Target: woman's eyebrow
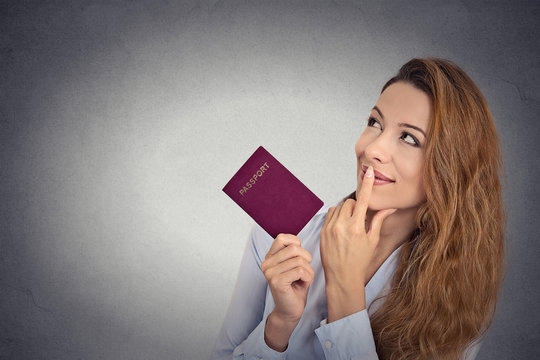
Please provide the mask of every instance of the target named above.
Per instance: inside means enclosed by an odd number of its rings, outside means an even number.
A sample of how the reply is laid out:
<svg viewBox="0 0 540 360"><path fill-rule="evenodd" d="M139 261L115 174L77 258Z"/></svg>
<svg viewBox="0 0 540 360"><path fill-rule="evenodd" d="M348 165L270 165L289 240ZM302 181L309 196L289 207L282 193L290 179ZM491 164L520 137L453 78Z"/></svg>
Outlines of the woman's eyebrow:
<svg viewBox="0 0 540 360"><path fill-rule="evenodd" d="M426 135L424 131L420 128L416 126L406 123L398 123L398 126L411 128L416 130L420 132L426 137ZM384 116L381 111L377 106L374 106L373 109L378 112L382 119L384 120Z"/></svg>

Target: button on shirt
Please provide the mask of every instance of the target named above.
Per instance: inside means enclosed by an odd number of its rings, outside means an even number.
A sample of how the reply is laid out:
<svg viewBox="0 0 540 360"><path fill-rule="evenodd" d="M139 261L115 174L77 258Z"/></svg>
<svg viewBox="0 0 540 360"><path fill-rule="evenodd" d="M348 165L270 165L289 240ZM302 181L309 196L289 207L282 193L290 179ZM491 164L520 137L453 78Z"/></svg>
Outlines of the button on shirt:
<svg viewBox="0 0 540 360"><path fill-rule="evenodd" d="M257 224L253 225L241 264L239 274L230 305L221 330L216 341L211 360L224 359L268 360L289 359L293 360L334 359L360 359L365 360L378 359L370 323L369 315L374 313L384 300L373 301L388 291L401 246L388 257L367 284L365 289L366 301L366 309L327 324L327 308L325 290L325 279L319 251L320 234L329 206L338 206L338 203L323 206L297 236L301 241L301 246L313 255L311 265L315 273L313 281L309 289L306 305L301 319L291 335L287 349L283 352L278 352L268 347L264 340L264 330L267 318L276 306L260 266L274 239ZM462 357L466 360L474 359L480 347L479 343L469 347Z"/></svg>

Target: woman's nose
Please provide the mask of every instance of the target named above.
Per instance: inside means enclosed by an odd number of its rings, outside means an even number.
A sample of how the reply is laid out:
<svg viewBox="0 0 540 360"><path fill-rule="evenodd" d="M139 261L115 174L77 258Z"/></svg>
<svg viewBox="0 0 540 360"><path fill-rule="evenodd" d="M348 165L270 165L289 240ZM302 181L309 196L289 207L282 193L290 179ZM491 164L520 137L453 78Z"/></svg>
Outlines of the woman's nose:
<svg viewBox="0 0 540 360"><path fill-rule="evenodd" d="M382 133L370 142L368 144L365 149L365 154L368 159L377 161L381 163L385 163L389 161L391 157L391 149L392 145L390 139Z"/></svg>

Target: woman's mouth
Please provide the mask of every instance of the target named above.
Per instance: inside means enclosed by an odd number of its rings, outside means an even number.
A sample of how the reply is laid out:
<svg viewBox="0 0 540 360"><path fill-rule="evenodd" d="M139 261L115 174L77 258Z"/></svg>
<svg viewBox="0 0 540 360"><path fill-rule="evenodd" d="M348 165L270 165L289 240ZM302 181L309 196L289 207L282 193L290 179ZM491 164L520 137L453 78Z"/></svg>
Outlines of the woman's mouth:
<svg viewBox="0 0 540 360"><path fill-rule="evenodd" d="M394 183L395 181L390 179L382 174L376 170L374 170L375 177L373 185L382 185ZM367 166L364 165L362 168L361 177L362 181L363 180Z"/></svg>

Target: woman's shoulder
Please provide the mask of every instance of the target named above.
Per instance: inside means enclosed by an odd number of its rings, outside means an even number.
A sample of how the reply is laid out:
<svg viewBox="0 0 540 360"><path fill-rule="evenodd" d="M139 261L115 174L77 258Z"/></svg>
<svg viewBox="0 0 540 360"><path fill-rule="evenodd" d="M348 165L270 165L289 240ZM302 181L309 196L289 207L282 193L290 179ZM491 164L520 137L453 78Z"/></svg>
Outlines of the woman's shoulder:
<svg viewBox="0 0 540 360"><path fill-rule="evenodd" d="M258 262L261 263L269 249L274 239L256 222L254 222L251 228L249 237L249 241L248 245L251 249L258 259Z"/></svg>

